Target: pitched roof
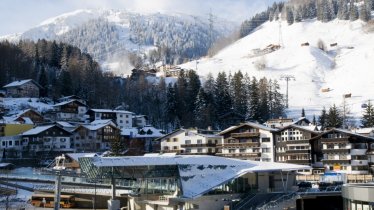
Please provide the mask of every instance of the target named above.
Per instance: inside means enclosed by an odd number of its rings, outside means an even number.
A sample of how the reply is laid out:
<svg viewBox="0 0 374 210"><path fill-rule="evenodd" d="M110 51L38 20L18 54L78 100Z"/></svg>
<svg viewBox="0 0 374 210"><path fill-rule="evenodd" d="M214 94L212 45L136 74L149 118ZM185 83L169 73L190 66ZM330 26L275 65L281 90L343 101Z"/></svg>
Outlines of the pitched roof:
<svg viewBox="0 0 374 210"><path fill-rule="evenodd" d="M337 132L339 132L351 135L357 137L366 139L374 141L374 137L372 137L364 135L357 133L347 130L337 128L333 128L333 129L326 131L317 136L312 138L311 140L319 139L321 137L326 134L336 131Z"/></svg>
<svg viewBox="0 0 374 210"><path fill-rule="evenodd" d="M133 114L135 113L123 110L119 110L105 109L89 109L93 111L93 112L104 113L116 113L129 114Z"/></svg>
<svg viewBox="0 0 374 210"><path fill-rule="evenodd" d="M65 101L58 103L52 106L55 106L53 107L61 106L74 102L76 102L84 106L88 106L76 99L73 99L71 100Z"/></svg>
<svg viewBox="0 0 374 210"><path fill-rule="evenodd" d="M236 126L232 126L220 132L219 135L222 135L226 133L239 128L245 126L249 126L264 130L268 131L273 132L277 131L277 129L275 129L265 126L261 124L250 122L244 122L246 123L242 123Z"/></svg>
<svg viewBox="0 0 374 210"><path fill-rule="evenodd" d="M321 133L320 132L315 130L315 129L319 129L315 126L303 126L294 124L290 124L290 125L284 127L278 130L278 132L280 132L290 128L295 128L305 131L317 134L317 133Z"/></svg>
<svg viewBox="0 0 374 210"><path fill-rule="evenodd" d="M62 130L68 133L70 133L70 132L56 125L45 125L43 126L38 126L23 133L21 135L25 136L32 135L38 135L38 134L47 130L53 127L57 127L57 128Z"/></svg>
<svg viewBox="0 0 374 210"><path fill-rule="evenodd" d="M28 80L20 80L12 82L2 87L4 88L15 87L20 86L29 82L32 82L40 88L42 88L38 83L31 79L26 79Z"/></svg>

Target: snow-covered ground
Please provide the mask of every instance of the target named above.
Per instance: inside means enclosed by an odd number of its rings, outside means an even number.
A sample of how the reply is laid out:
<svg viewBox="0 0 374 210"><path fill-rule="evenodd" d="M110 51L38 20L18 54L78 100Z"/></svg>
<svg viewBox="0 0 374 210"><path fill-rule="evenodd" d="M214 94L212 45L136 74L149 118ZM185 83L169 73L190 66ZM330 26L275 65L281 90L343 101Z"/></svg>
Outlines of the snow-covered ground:
<svg viewBox="0 0 374 210"><path fill-rule="evenodd" d="M37 98L4 98L4 100L3 100L5 108L9 110L9 114L14 114L18 113L21 110L25 110L31 108L32 108L42 113L49 110L53 108L51 103L51 102L46 103Z"/></svg>
<svg viewBox="0 0 374 210"><path fill-rule="evenodd" d="M361 105L374 97L374 73L373 69L374 63L374 34L365 32L364 22L359 21L355 22L336 20L327 23L323 23L315 20L309 20L290 25L285 22L267 22L261 26L254 32L222 50L212 58L204 58L198 61L198 74L204 76L210 72L216 75L221 71L234 73L239 70L257 78L265 77L278 80L281 86L281 92L286 93L286 82L280 80L282 75L292 75L297 80L289 82L289 100L290 108L287 114L291 117L299 117L303 106L308 116L319 115L324 105L327 109L332 105L343 106L343 94L352 94L352 97L345 100L354 117L361 117L363 111ZM258 49L262 49L271 44L281 44L281 48L269 54L257 56L254 52ZM190 69L194 69L197 62L193 61L180 66ZM326 53L316 46L319 40L323 41L327 49ZM266 68L259 70L255 67L257 63L264 63ZM301 44L308 42L310 46L301 46ZM337 42L337 47L329 45ZM329 93L321 90L329 88Z"/></svg>

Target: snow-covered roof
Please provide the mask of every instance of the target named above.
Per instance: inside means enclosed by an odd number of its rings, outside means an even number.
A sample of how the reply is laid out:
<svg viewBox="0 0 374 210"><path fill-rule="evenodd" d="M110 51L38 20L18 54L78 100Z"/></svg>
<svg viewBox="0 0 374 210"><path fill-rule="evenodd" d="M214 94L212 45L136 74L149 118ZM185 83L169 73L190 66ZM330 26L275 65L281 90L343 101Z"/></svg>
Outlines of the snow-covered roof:
<svg viewBox="0 0 374 210"><path fill-rule="evenodd" d="M65 127L70 128L75 127L75 126L67 122L63 121L57 121L56 124L57 124L65 128Z"/></svg>
<svg viewBox="0 0 374 210"><path fill-rule="evenodd" d="M15 87L20 86L29 82L33 82L35 84L39 87L41 87L40 85L31 79L26 79L28 80L20 80L12 82L2 87L5 87L3 88Z"/></svg>
<svg viewBox="0 0 374 210"><path fill-rule="evenodd" d="M135 113L123 110L119 110L105 109L90 109L94 112L105 113L116 113L129 114L133 114Z"/></svg>
<svg viewBox="0 0 374 210"><path fill-rule="evenodd" d="M151 126L146 126L140 129L136 128L125 128L121 129L121 135L124 136L130 136L133 138L146 138L144 137L153 138L158 138L163 136L164 134L161 133L160 130L157 129ZM138 133L142 130L146 133L142 134ZM152 133L151 134L147 134L147 133L149 129Z"/></svg>
<svg viewBox="0 0 374 210"><path fill-rule="evenodd" d="M79 158L84 157L93 157L97 155L97 153L67 153L66 155L70 157L72 159L76 161L78 161Z"/></svg>
<svg viewBox="0 0 374 210"><path fill-rule="evenodd" d="M56 126L58 128L67 132L70 132L66 130L55 125L44 125L42 126L38 126L23 133L21 135L27 136L28 135L36 135L51 128Z"/></svg>
<svg viewBox="0 0 374 210"><path fill-rule="evenodd" d="M45 126L38 126L23 133L21 134L24 135L36 135L55 126L56 125L49 125Z"/></svg>
<svg viewBox="0 0 374 210"><path fill-rule="evenodd" d="M318 127L314 125L303 126L295 124L291 124L289 125L284 127L278 130L278 131L282 131L290 128L294 128L302 130L307 131L314 133L319 133L318 131Z"/></svg>
<svg viewBox="0 0 374 210"><path fill-rule="evenodd" d="M58 103L52 106L55 107L61 106L74 102L76 102L84 106L87 106L81 102L80 101L76 99L72 99L72 100L65 101Z"/></svg>
<svg viewBox="0 0 374 210"><path fill-rule="evenodd" d="M257 128L263 130L274 132L278 130L276 129L274 129L261 124L250 122L244 122L246 123L242 123L236 126L232 126L220 132L219 135L222 135L226 133L241 127L246 125Z"/></svg>
<svg viewBox="0 0 374 210"><path fill-rule="evenodd" d="M104 119L102 120L95 120L90 123L92 125L107 124L111 124L115 126L115 123L110 119Z"/></svg>
<svg viewBox="0 0 374 210"><path fill-rule="evenodd" d="M288 171L306 169L312 168L309 166L290 164L262 162L245 160L233 159L215 156L191 155L184 155L186 156L170 154L161 155L151 154L152 155L140 156L114 157L95 157L91 159L93 165L99 168L116 167L124 167L122 168L140 166L177 166L182 190L182 197L189 198L194 198L210 191L214 188L247 173L254 172ZM82 167L83 171L88 169Z"/></svg>

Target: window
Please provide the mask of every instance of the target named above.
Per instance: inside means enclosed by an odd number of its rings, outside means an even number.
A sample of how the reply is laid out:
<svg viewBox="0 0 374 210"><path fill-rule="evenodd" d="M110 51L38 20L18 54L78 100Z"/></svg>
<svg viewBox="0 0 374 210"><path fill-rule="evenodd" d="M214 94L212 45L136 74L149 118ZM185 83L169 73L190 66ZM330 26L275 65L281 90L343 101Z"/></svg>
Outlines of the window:
<svg viewBox="0 0 374 210"><path fill-rule="evenodd" d="M121 118L124 116L121 114L118 116Z"/></svg>
<svg viewBox="0 0 374 210"><path fill-rule="evenodd" d="M118 121L121 123L123 123L123 120Z"/></svg>
<svg viewBox="0 0 374 210"><path fill-rule="evenodd" d="M60 148L63 149L67 147L65 145L61 145Z"/></svg>
<svg viewBox="0 0 374 210"><path fill-rule="evenodd" d="M229 149L229 153L235 153L235 149Z"/></svg>
<svg viewBox="0 0 374 210"><path fill-rule="evenodd" d="M270 152L270 148L262 148L262 153L269 153Z"/></svg>
<svg viewBox="0 0 374 210"><path fill-rule="evenodd" d="M191 149L190 148L186 148L188 149L185 149L185 153L191 153Z"/></svg>
<svg viewBox="0 0 374 210"><path fill-rule="evenodd" d="M130 116L126 115L126 119L127 118Z"/></svg>
<svg viewBox="0 0 374 210"><path fill-rule="evenodd" d="M270 142L270 138L262 138L262 142Z"/></svg>
<svg viewBox="0 0 374 210"><path fill-rule="evenodd" d="M2 144L3 147L5 147L5 141L3 141Z"/></svg>
<svg viewBox="0 0 374 210"><path fill-rule="evenodd" d="M66 140L67 139L63 138L59 140L62 142L66 142Z"/></svg>
<svg viewBox="0 0 374 210"><path fill-rule="evenodd" d="M173 150L178 150L178 146L173 146Z"/></svg>
<svg viewBox="0 0 374 210"><path fill-rule="evenodd" d="M9 141L9 146L12 146L13 144L13 142L11 141Z"/></svg>
<svg viewBox="0 0 374 210"><path fill-rule="evenodd" d="M19 141L15 141L15 145L17 146L21 143Z"/></svg>
<svg viewBox="0 0 374 210"><path fill-rule="evenodd" d="M198 148L197 151L198 153L202 153L203 152L202 148Z"/></svg>
<svg viewBox="0 0 374 210"><path fill-rule="evenodd" d="M191 140L187 140L186 139L185 144L191 144Z"/></svg>
<svg viewBox="0 0 374 210"><path fill-rule="evenodd" d="M128 122L130 121L126 121L126 124L130 123Z"/></svg>
<svg viewBox="0 0 374 210"><path fill-rule="evenodd" d="M178 142L178 138L173 138L173 142Z"/></svg>
<svg viewBox="0 0 374 210"><path fill-rule="evenodd" d="M169 150L169 147L168 146L164 146L164 150Z"/></svg>
<svg viewBox="0 0 374 210"><path fill-rule="evenodd" d="M245 153L246 151L246 149L239 149L240 154L241 153Z"/></svg>
<svg viewBox="0 0 374 210"><path fill-rule="evenodd" d="M197 144L202 144L202 140L200 139L198 139L197 142Z"/></svg>

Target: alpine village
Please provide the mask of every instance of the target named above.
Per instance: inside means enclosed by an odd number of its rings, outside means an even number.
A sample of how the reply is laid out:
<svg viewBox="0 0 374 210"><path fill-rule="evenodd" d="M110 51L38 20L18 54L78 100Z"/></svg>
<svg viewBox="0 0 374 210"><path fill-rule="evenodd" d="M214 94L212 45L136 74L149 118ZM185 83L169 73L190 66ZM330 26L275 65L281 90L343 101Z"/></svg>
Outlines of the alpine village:
<svg viewBox="0 0 374 210"><path fill-rule="evenodd" d="M36 26L29 25L21 34L1 30L0 37L0 209L9 210L75 209L124 210L374 210L374 57L374 0L328 0L250 1L186 1L156 0L157 4L168 4L184 8L190 12L159 11L154 4L152 12L136 11L125 8L76 8L66 1L54 4L78 10L62 14L60 10ZM143 7L151 5L150 1L125 1L117 6L136 2ZM98 0L103 4L114 3ZM236 16L244 17L238 22Z"/></svg>

